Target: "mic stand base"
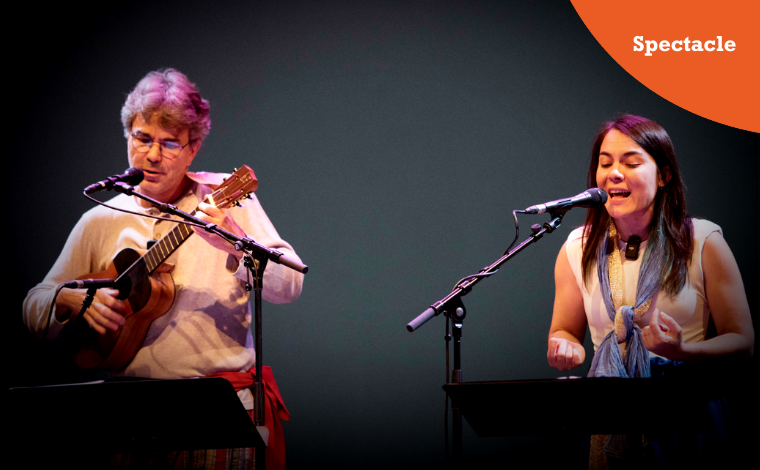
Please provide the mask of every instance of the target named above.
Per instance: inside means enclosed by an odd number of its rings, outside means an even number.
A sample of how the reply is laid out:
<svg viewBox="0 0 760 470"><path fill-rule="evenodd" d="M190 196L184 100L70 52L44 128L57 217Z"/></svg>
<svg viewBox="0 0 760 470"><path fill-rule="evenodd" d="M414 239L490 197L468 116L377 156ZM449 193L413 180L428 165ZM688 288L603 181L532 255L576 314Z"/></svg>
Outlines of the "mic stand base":
<svg viewBox="0 0 760 470"><path fill-rule="evenodd" d="M452 335L454 343L454 368L451 372L450 383L459 383L463 382L463 372L461 366L461 342L463 325L463 321L466 315L466 310L460 296L447 304L447 312L446 310L447 321L451 321L452 329ZM461 412L452 400L451 405L453 425L453 446L452 460L455 466L460 466L462 463L463 433L463 424ZM448 345L449 337L446 338L447 360L448 358Z"/></svg>

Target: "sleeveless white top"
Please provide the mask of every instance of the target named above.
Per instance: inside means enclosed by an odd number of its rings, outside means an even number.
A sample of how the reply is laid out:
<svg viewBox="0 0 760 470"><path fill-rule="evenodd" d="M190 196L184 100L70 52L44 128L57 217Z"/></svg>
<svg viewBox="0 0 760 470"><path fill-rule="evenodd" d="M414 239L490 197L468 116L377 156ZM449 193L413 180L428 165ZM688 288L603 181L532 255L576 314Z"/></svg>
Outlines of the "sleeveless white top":
<svg viewBox="0 0 760 470"><path fill-rule="evenodd" d="M701 258L701 254L706 238L712 233L717 231L722 234L720 227L713 223L702 219L692 219L693 227L693 252L688 271L688 278L683 288L677 296L672 298L663 292L659 292L646 313L637 324L640 328L648 326L653 312L656 308L670 316L682 327L684 343L692 343L705 340L710 311L705 292ZM582 248L583 226L571 231L566 244L566 252L578 286L582 294L587 319L595 352L605 336L614 328L602 299L596 267L594 267L587 286L584 285L582 274ZM640 266L646 246L646 242L641 242L638 259L632 260L625 258L625 242L620 241L618 246L623 268L624 305L634 305Z"/></svg>

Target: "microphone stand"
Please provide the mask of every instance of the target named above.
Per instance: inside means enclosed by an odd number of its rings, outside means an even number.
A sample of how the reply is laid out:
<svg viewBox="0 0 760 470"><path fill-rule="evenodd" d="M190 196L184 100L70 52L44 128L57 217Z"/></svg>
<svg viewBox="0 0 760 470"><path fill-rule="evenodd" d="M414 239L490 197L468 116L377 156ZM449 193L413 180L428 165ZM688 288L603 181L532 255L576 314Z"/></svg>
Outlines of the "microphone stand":
<svg viewBox="0 0 760 470"><path fill-rule="evenodd" d="M82 306L78 314L73 318L70 317L71 313L65 318L75 323L80 321L87 309L91 306L98 289L106 287L107 288L113 288L120 290L114 279L90 279L86 280L73 281L62 284L63 288L79 289L80 288L87 288L85 298L83 299ZM57 290L53 301L53 305L58 294Z"/></svg>
<svg viewBox="0 0 760 470"><path fill-rule="evenodd" d="M413 332L433 317L443 313L452 323L452 334L454 342L454 368L451 373L451 384L463 383L463 372L461 366L461 341L463 325L463 321L466 315L466 309L461 298L470 292L475 285L483 279L495 273L499 267L530 245L541 239L545 233L551 233L559 227L565 214L571 207L550 211L551 220L540 226L536 224L531 227L533 234L512 250L506 253L495 262L481 270L478 274L468 276L458 283L452 292L433 304L424 312L407 324L407 331ZM452 402L451 407L453 414L453 462L457 465L462 465L462 415L457 406ZM446 353L448 361L448 342L451 338L447 334L446 339ZM450 458L447 453L446 459Z"/></svg>
<svg viewBox="0 0 760 470"><path fill-rule="evenodd" d="M142 199L157 207L163 212L171 214L203 227L206 231L215 233L233 244L236 250L245 252L243 263L253 278L253 287L247 281L246 290L254 290L254 319L255 331L256 373L254 388L254 424L261 435L265 425L264 400L264 389L262 381L262 344L263 340L262 329L262 310L261 297L264 271L269 260L284 265L298 272L307 273L309 267L285 255L280 251L268 248L247 237L239 237L218 227L214 224L209 224L185 212L170 204L163 203L135 191L133 187L124 183L115 183L113 190ZM256 458L262 460L261 467L257 464L258 468L263 468L264 451Z"/></svg>
<svg viewBox="0 0 760 470"><path fill-rule="evenodd" d="M87 290L86 295L82 303L82 306L77 316L72 320L75 322L79 321L79 319L83 317L84 314L91 305L94 300L94 297L99 287L89 287Z"/></svg>

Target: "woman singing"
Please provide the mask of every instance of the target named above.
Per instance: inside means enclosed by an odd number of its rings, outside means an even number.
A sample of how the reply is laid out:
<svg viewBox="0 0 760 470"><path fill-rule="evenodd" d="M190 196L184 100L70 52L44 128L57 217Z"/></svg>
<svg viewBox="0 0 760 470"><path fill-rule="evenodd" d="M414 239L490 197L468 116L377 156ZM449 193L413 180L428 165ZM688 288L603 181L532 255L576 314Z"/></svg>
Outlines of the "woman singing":
<svg viewBox="0 0 760 470"><path fill-rule="evenodd" d="M666 364L684 363L688 365L708 362L721 357L753 355L754 336L749 307L737 264L717 224L687 216L683 183L671 140L662 127L646 118L627 115L605 125L595 139L586 185L606 190L608 197L604 207L588 210L584 227L574 230L560 250L555 267L555 297L547 356L550 366L567 371L582 364L586 353L582 345L587 324L596 350L588 376L603 377L650 377ZM714 335L707 334L710 321L714 323Z"/></svg>

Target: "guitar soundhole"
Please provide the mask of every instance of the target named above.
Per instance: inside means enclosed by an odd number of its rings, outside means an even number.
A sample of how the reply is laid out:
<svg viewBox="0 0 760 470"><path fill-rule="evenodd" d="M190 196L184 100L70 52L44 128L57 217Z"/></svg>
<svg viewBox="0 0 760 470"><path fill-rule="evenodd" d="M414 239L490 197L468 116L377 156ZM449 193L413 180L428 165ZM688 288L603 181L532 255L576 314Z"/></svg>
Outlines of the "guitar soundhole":
<svg viewBox="0 0 760 470"><path fill-rule="evenodd" d="M132 283L130 278L126 276L126 278L119 282L116 287L119 291L119 296L118 294L117 299L121 301L125 301L129 296L132 290Z"/></svg>

